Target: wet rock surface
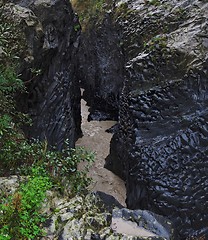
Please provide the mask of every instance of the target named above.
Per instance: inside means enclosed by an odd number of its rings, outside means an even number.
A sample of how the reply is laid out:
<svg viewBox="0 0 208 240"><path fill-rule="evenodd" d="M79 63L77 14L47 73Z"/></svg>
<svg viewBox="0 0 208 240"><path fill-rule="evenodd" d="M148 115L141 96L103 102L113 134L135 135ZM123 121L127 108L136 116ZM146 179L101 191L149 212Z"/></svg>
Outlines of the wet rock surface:
<svg viewBox="0 0 208 240"><path fill-rule="evenodd" d="M29 137L37 137L60 149L67 137L73 148L76 137L80 134L80 93L78 79L86 89L85 98L91 107L89 120L116 119L119 108L119 122L112 140L110 154L107 159L106 167L125 179L127 190L127 206L132 209L146 209L167 217L172 221L179 234L177 239L208 238L208 187L207 140L208 134L207 117L208 43L207 39L208 31L208 2L196 0L167 0L134 0L116 1L114 10L106 11L105 17L100 19L102 24L92 23L93 27L83 34L78 56L79 69L76 64L80 32L80 26L69 2L58 0L51 1L43 0L14 0L15 5L8 7L22 27L28 45L20 71L29 93L23 97L19 104L25 111L30 113L34 123L27 131ZM55 216L48 235L60 239L80 238L91 239L129 239L125 236L115 235L109 229L100 228L109 224L109 211L102 213L103 219L99 218L102 207L95 208L98 218L91 217L89 207L78 207L88 202L87 198L77 197L73 201L79 203L77 207L69 207L65 200L61 200L55 208L64 209L60 216ZM92 232L90 226L96 227L96 231ZM94 200L90 201L94 203L89 206L96 206ZM74 219L77 213L80 220Z"/></svg>
<svg viewBox="0 0 208 240"><path fill-rule="evenodd" d="M76 66L76 57L79 41L80 32L74 30L75 26L79 25L77 17L74 13L68 0L60 1L62 0L49 1L45 0L41 1L37 0L26 1L22 0L14 0L12 7L9 8L19 24L25 37L26 45L26 50L19 70L21 77L24 81L27 88L28 93L18 99L18 102L21 109L29 113L34 124L25 131L29 137L37 138L41 140L46 140L49 145L54 145L57 149L61 149L65 140L69 138L69 142L73 148L75 141L81 132L80 127L81 122L80 109L80 91L78 82L75 76Z"/></svg>
<svg viewBox="0 0 208 240"><path fill-rule="evenodd" d="M168 217L173 221L180 235L178 239L184 239L190 237L201 237L205 239L208 237L208 230L207 226L208 218L208 178L207 141L208 137L207 124L207 85L208 77L207 66L208 52L207 39L208 27L207 22L208 4L201 1L132 1L124 1L117 5L118 16L116 21L123 29L123 47L127 57L125 79L120 102L119 119L119 128L112 138L110 154L107 159L106 167L125 179L127 190L127 206L132 209L148 209L154 212Z"/></svg>

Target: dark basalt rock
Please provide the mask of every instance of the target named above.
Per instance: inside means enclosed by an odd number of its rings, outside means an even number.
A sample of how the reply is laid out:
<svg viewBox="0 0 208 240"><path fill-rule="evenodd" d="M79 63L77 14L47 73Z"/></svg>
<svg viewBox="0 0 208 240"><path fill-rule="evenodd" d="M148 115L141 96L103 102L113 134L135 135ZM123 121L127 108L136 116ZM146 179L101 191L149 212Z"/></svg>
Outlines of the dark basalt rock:
<svg viewBox="0 0 208 240"><path fill-rule="evenodd" d="M106 12L103 17L99 17L104 20L97 19L97 21L92 19L89 26L81 35L79 51L79 65L78 76L81 82L82 87L85 89L83 96L90 108L90 114L88 120L117 120L118 114L119 97L123 81L123 75L124 57L120 45L120 38L119 31L114 24L112 13L108 13Z"/></svg>
<svg viewBox="0 0 208 240"><path fill-rule="evenodd" d="M187 239L194 237L208 238L208 229L207 225L208 219L208 160L207 156L208 150L208 90L208 60L208 52L207 37L208 29L207 22L208 4L200 1L159 1L155 5L146 0L146 4L139 1L127 1L124 8L128 8L129 17L121 13L118 18L118 22L124 30L124 50L128 59L126 66L125 80L120 102L119 119L119 128L112 138L110 154L107 158L106 167L126 180L127 194L127 206L131 209L147 209L170 218L174 223L180 235L178 239Z"/></svg>
<svg viewBox="0 0 208 240"><path fill-rule="evenodd" d="M81 133L80 124L81 124L80 107L80 101L81 95L78 81L76 78L76 57L78 49L80 31L75 31L75 26L79 25L78 19L73 11L70 3L66 0L56 0L52 1L40 0L13 0L15 13L26 39L27 49L19 71L27 87L28 94L21 96L18 100L20 108L27 112L31 117L33 122L32 126L25 130L28 136L33 138L37 138L41 140L47 140L48 144L54 146L58 149L62 148L65 140L67 139L72 148L76 140Z"/></svg>

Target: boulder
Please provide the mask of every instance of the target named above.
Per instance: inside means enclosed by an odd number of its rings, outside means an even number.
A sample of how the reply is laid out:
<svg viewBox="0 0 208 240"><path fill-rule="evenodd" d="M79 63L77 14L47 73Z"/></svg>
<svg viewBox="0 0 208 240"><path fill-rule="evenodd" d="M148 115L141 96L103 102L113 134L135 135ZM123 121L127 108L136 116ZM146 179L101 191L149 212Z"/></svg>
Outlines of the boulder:
<svg viewBox="0 0 208 240"><path fill-rule="evenodd" d="M112 215L112 219L111 226L114 231L115 232L120 233L124 235L130 235L134 237L136 239L144 239L145 237L149 239L159 239L168 239L166 240L174 239L178 239L174 235L174 231L172 227L173 227L170 221L161 216L145 210L131 210L124 208L120 209L114 209Z"/></svg>
<svg viewBox="0 0 208 240"><path fill-rule="evenodd" d="M45 228L47 238L52 239L67 240L67 239L106 240L114 239L139 240L147 239L152 240L175 239L172 224L166 219L161 216L157 216L151 212L143 211L132 211L124 208L111 196L101 192L96 192L94 193L90 193L85 196L76 196L71 199L56 197L54 193L50 194L49 199L44 207L45 211L51 216L46 223ZM121 218L125 222L124 225L128 223L135 224L134 229L137 234L135 235L131 232L120 232L115 229L119 226Z"/></svg>

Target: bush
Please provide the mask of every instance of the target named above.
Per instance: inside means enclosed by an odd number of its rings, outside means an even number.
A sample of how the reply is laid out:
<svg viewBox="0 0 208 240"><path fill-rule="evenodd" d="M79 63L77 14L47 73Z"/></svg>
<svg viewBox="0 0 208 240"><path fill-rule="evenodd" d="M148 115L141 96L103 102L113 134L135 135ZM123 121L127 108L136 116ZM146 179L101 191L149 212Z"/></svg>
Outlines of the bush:
<svg viewBox="0 0 208 240"><path fill-rule="evenodd" d="M21 184L19 189L14 195L9 197L9 199L4 199L0 205L0 213L1 211L0 220L0 239L33 239L44 234L41 229L41 223L47 219L40 213L42 203L46 197L46 191L51 188L52 184L50 179L48 175L44 169L40 167L33 167L31 170L31 176L29 176L26 182Z"/></svg>
<svg viewBox="0 0 208 240"><path fill-rule="evenodd" d="M105 1L103 0L71 0L72 4L74 8L77 12L78 13L80 22L83 30L85 30L88 24L92 22L93 18L96 17L97 19L95 20L97 20L102 17L103 9L103 8Z"/></svg>

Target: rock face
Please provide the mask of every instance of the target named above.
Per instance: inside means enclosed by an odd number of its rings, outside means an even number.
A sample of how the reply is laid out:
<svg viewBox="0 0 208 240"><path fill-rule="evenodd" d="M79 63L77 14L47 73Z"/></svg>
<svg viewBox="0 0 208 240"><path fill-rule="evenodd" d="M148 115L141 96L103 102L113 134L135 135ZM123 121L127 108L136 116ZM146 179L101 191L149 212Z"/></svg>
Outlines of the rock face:
<svg viewBox="0 0 208 240"><path fill-rule="evenodd" d="M87 29L81 33L81 37L79 51L79 65L78 76L85 91L84 94L84 98L90 107L89 112L90 110L89 120L117 120L118 114L119 97L123 81L123 75L124 57L120 45L120 37L119 30L114 26L113 13L112 11L108 11L100 17L102 19L92 19Z"/></svg>
<svg viewBox="0 0 208 240"><path fill-rule="evenodd" d="M20 103L32 117L34 124L28 131L29 136L37 137L61 148L65 139L69 138L72 147L76 137L80 132L80 92L78 88L78 79L86 89L85 97L91 106L91 114L90 119L105 119L114 118L118 110L118 100L120 96L119 111L119 124L111 143L111 151L107 161L106 167L110 169L126 180L127 194L127 206L132 209L145 209L168 217L173 221L180 235L178 239L208 238L207 216L208 204L208 162L207 158L208 148L208 82L208 27L207 23L208 15L208 2L196 0L132 0L118 1L113 11L108 11L104 17L100 19L102 24L92 23L92 27L83 33L79 56L79 69L76 65L76 56L78 45L80 27L77 18L73 13L71 6L67 0L29 0L14 0L12 13L16 17L23 29L28 47L20 71L28 89L28 95L24 97L24 102ZM89 220L91 225L92 218L87 213L88 208L84 207L85 215L79 219L81 223L79 233L87 239L101 239L100 235L111 237L109 233L103 232L96 236L82 231L85 220ZM77 222L71 221L67 206L62 220L70 225L71 231ZM58 230L63 240L69 238L65 229L62 225ZM99 226L100 222L96 220L95 224Z"/></svg>
<svg viewBox="0 0 208 240"><path fill-rule="evenodd" d="M204 239L208 238L208 212L208 161L207 157L208 147L208 89L208 43L207 39L208 29L207 21L208 17L208 3L201 1L176 1L126 1L117 5L117 22L123 30L123 47L127 61L125 67L126 71L119 112L119 127L111 142L111 150L107 160L106 167L125 179L127 190L127 206L132 209L147 209L162 215L168 216L174 223L180 234L179 240L191 237L200 236Z"/></svg>
<svg viewBox="0 0 208 240"><path fill-rule="evenodd" d="M66 194L65 196L59 194L55 191L47 191L47 199L43 202L41 213L49 217L43 225L45 234L45 236L41 239L77 240L75 239L98 240L116 240L114 239L121 240L125 239L128 240L142 240L147 239L144 233L148 234L150 240L178 240L174 236L172 225L166 218L147 211L134 211L123 208L112 196L101 192L90 193L86 195L78 196L71 198ZM20 183L26 179L14 175L7 178L0 178L0 191L1 197L16 193L15 192L18 188ZM137 235L133 235L131 231L129 234L120 233L116 232L114 222L115 218L117 220L122 219L124 224L130 222L135 225L135 230L137 230ZM68 193L70 192L69 189L66 189ZM128 230L128 225L125 229Z"/></svg>
<svg viewBox="0 0 208 240"><path fill-rule="evenodd" d="M166 218L148 211L136 210L130 210L122 207L122 205L117 202L113 196L100 192L96 192L90 193L84 196L75 196L74 198L68 199L67 197L59 196L54 192L48 192L48 197L43 206L43 211L50 217L45 224L44 229L46 233L46 237L49 239L56 239L65 240L69 239L104 240L115 240L113 239L122 240L124 239L129 240L145 240L148 236L148 240L176 240L178 239L176 235L171 222Z"/></svg>
<svg viewBox="0 0 208 240"><path fill-rule="evenodd" d="M27 48L20 69L21 78L24 80L27 87L28 94L23 97L19 101L19 105L32 117L33 125L27 131L29 137L33 137L42 140L47 140L48 144L56 146L57 149L61 149L66 139L69 139L69 142L73 148L75 141L81 132L80 127L81 118L80 113L80 91L78 82L75 75L76 67L76 57L79 41L80 32L76 28L79 24L78 20L71 7L71 4L66 0L57 0L53 1L43 0L32 0L28 1L22 0L14 0L11 8L12 12L19 23L25 36Z"/></svg>
<svg viewBox="0 0 208 240"><path fill-rule="evenodd" d="M168 220L161 216L145 210L131 210L124 208L120 209L113 209L112 216L112 221L111 226L114 231L119 233L132 235L137 239L142 236L144 237L148 237L148 239L177 239L177 238L174 234L172 227L172 224Z"/></svg>

